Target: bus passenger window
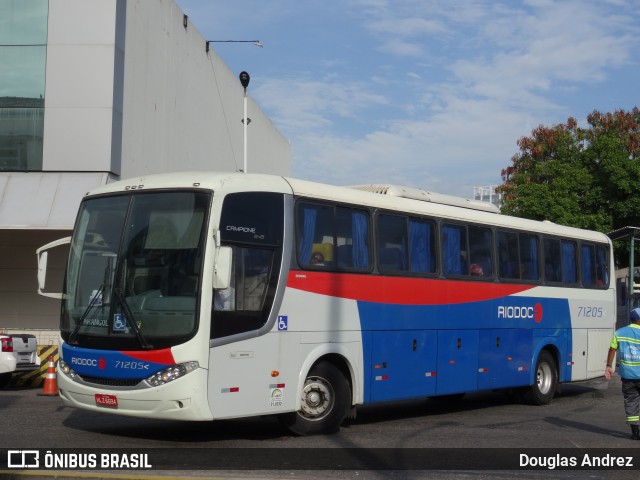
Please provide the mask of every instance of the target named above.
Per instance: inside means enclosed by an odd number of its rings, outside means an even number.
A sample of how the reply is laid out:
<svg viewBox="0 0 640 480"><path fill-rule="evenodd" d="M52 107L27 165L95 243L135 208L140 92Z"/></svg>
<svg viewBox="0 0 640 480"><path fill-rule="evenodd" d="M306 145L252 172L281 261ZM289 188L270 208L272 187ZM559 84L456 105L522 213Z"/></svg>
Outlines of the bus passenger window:
<svg viewBox="0 0 640 480"><path fill-rule="evenodd" d="M604 287L608 286L608 269L607 264L608 252L607 247L599 245L597 246L592 244L582 243L581 248L581 278L583 286L593 288Z"/></svg>
<svg viewBox="0 0 640 480"><path fill-rule="evenodd" d="M471 276L488 277L493 276L492 233L490 229L471 226L468 229L469 245L470 259L469 257L470 267L469 272Z"/></svg>
<svg viewBox="0 0 640 480"><path fill-rule="evenodd" d="M562 269L560 245L560 240L546 238L543 243L544 249L545 280L548 282L561 282Z"/></svg>
<svg viewBox="0 0 640 480"><path fill-rule="evenodd" d="M344 207L336 207L335 212L335 226L337 261L338 267L348 269L369 270L369 219L368 215L365 211Z"/></svg>
<svg viewBox="0 0 640 480"><path fill-rule="evenodd" d="M377 220L378 248L378 270L383 273L388 272L400 272L406 270L407 234L407 218L403 216L386 214L379 214Z"/></svg>
<svg viewBox="0 0 640 480"><path fill-rule="evenodd" d="M609 283L609 265L608 261L609 257L609 250L607 246L598 245L596 248L596 285L600 287L608 287Z"/></svg>
<svg viewBox="0 0 640 480"><path fill-rule="evenodd" d="M596 283L596 273L595 250L595 246L583 243L581 246L582 284L586 287L593 287Z"/></svg>
<svg viewBox="0 0 640 480"><path fill-rule="evenodd" d="M299 263L304 266L321 267L333 264L334 258L333 208L325 205L317 205L305 203L301 203L298 207L297 212L297 233L296 237L297 247L297 254ZM319 265L317 252L324 258L323 265Z"/></svg>
<svg viewBox="0 0 640 480"><path fill-rule="evenodd" d="M518 233L509 232L501 232L503 231L497 233L498 253L498 272L501 279L520 279L519 262Z"/></svg>
<svg viewBox="0 0 640 480"><path fill-rule="evenodd" d="M465 227L453 225L443 225L442 230L442 243L443 265L444 273L448 275L466 275L468 272L467 263L468 265L467 250L466 231Z"/></svg>
<svg viewBox="0 0 640 480"><path fill-rule="evenodd" d="M577 283L577 254L575 242L563 240L561 241L562 251L562 282L566 284L573 284Z"/></svg>
<svg viewBox="0 0 640 480"><path fill-rule="evenodd" d="M378 263L378 271L383 272L435 273L436 269L435 252L435 223L426 219L410 218L401 215L381 214L377 218L378 249L377 253Z"/></svg>
<svg viewBox="0 0 640 480"><path fill-rule="evenodd" d="M306 203L298 203L296 217L296 248L298 264L304 268L324 268L331 269L337 267L344 269L369 270L369 216L367 211L344 207Z"/></svg>
<svg viewBox="0 0 640 480"><path fill-rule="evenodd" d="M519 234L520 258L520 275L523 280L540 280L538 261L539 256L538 249L539 241L537 236L525 234Z"/></svg>
<svg viewBox="0 0 640 480"><path fill-rule="evenodd" d="M435 254L435 224L431 221L409 218L409 247L410 271L418 273L435 273L436 269Z"/></svg>
<svg viewBox="0 0 640 480"><path fill-rule="evenodd" d="M535 235L512 232L498 231L497 236L498 266L498 274L501 279L534 281L540 280L539 257L539 238ZM553 274L555 279L555 268L549 268L549 275ZM553 263L552 259L549 263Z"/></svg>

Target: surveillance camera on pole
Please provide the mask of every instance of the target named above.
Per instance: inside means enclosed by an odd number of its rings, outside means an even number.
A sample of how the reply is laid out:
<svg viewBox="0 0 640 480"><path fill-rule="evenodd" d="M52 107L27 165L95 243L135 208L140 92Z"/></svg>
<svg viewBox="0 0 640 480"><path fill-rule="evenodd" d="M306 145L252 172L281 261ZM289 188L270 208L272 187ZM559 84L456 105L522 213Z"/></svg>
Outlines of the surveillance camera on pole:
<svg viewBox="0 0 640 480"><path fill-rule="evenodd" d="M249 84L250 80L250 76L247 71L243 71L239 74L239 78L241 83L246 93L246 90Z"/></svg>

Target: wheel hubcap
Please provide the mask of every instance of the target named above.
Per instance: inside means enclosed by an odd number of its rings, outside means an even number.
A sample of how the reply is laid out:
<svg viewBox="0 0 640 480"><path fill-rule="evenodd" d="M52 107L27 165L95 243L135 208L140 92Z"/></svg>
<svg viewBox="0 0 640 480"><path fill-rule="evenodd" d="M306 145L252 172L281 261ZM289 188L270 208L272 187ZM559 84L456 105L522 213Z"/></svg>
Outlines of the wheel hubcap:
<svg viewBox="0 0 640 480"><path fill-rule="evenodd" d="M316 420L321 418L329 412L333 402L333 392L330 385L324 379L316 377L312 377L307 380L303 389L301 397L301 413L306 417Z"/></svg>
<svg viewBox="0 0 640 480"><path fill-rule="evenodd" d="M543 363L538 367L537 374L537 383L539 391L543 394L549 393L551 386L551 381L552 377L551 370L549 364Z"/></svg>

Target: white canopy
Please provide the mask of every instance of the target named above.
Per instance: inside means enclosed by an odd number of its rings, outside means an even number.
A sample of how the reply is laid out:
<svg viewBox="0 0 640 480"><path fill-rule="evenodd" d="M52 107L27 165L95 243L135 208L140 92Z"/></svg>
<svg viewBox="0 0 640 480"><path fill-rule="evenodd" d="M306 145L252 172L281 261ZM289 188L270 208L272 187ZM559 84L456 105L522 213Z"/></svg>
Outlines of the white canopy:
<svg viewBox="0 0 640 480"><path fill-rule="evenodd" d="M81 199L86 192L98 186L106 184L110 177L110 173L104 172L6 172L0 174L0 229L54 229L59 230L72 229Z"/></svg>

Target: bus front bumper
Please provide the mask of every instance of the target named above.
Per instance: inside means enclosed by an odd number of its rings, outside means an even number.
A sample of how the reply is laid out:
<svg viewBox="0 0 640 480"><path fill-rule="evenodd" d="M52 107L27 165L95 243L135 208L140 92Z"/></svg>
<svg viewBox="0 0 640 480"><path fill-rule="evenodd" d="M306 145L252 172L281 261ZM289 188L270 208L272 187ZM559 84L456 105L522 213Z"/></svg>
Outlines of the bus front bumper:
<svg viewBox="0 0 640 480"><path fill-rule="evenodd" d="M207 391L208 373L206 369L199 368L183 377L158 387L153 387L130 389L116 389L98 386L91 386L77 382L58 369L57 375L59 395L65 405L87 410L137 417L194 421L205 421L213 419L207 400Z"/></svg>

